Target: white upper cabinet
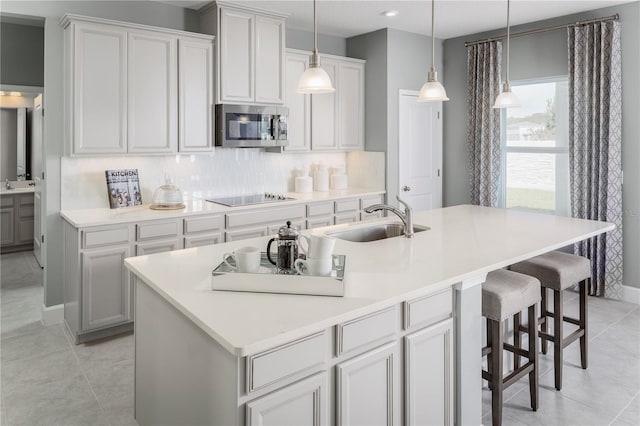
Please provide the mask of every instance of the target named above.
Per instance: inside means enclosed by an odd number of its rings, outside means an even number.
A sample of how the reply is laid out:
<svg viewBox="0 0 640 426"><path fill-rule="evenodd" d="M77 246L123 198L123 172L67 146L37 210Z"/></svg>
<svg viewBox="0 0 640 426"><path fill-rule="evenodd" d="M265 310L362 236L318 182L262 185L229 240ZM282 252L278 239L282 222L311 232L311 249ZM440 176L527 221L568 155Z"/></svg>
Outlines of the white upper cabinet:
<svg viewBox="0 0 640 426"><path fill-rule="evenodd" d="M338 96L340 89L337 78L339 66L339 61L327 59L323 57L321 60L321 67L327 72L337 92L327 94L311 95L311 131L312 151L337 150L339 147L339 130L338 126L339 120L339 113Z"/></svg>
<svg viewBox="0 0 640 426"><path fill-rule="evenodd" d="M254 33L255 25L255 15L232 9L222 8L220 12L219 61L219 90L220 102L253 102L255 97L254 91L255 55Z"/></svg>
<svg viewBox="0 0 640 426"><path fill-rule="evenodd" d="M169 35L146 32L129 32L128 41L128 151L132 153L169 153L176 152L177 140L177 112L178 108L177 97L177 37Z"/></svg>
<svg viewBox="0 0 640 426"><path fill-rule="evenodd" d="M127 33L123 29L97 24L78 24L65 33L68 48L65 52L67 70L66 81L67 85L69 120L67 126L68 138L73 141L73 152L77 154L122 153L127 152Z"/></svg>
<svg viewBox="0 0 640 426"><path fill-rule="evenodd" d="M347 150L364 150L364 63L356 62L342 62L339 64L338 85L340 89L337 93L339 100L340 113L339 116L339 148Z"/></svg>
<svg viewBox="0 0 640 426"><path fill-rule="evenodd" d="M285 24L284 20L261 16L257 15L255 19L255 33L256 35L255 46L256 69L255 74L255 101L258 103L265 103L282 104L284 101L284 65L285 43Z"/></svg>
<svg viewBox="0 0 640 426"><path fill-rule="evenodd" d="M285 151L309 151L311 146L310 137L311 137L310 114L310 95L297 93L298 80L308 65L308 55L303 53L287 52L285 64L285 105L289 108L288 125L288 144L285 148Z"/></svg>
<svg viewBox="0 0 640 426"><path fill-rule="evenodd" d="M198 151L211 151L213 147L213 48L211 41L179 39L178 43L179 71L178 69L179 95L179 151L183 152Z"/></svg>
<svg viewBox="0 0 640 426"><path fill-rule="evenodd" d="M65 135L69 143L68 155L77 156L96 156L128 153L143 154L169 154L181 151L210 151L212 147L213 67L212 63L213 37L205 35L116 21L66 14L60 23L65 30Z"/></svg>
<svg viewBox="0 0 640 426"><path fill-rule="evenodd" d="M298 77L307 69L310 52L287 49L285 61L285 104L289 109L288 127L289 141L286 151L352 151L364 149L364 98L365 60L328 55L321 55L321 66L330 77L336 92L331 94L307 95L297 94Z"/></svg>
<svg viewBox="0 0 640 426"><path fill-rule="evenodd" d="M216 103L255 104L284 104L285 30L286 15L245 6L220 2L216 2L201 11L201 30L217 36L217 78Z"/></svg>

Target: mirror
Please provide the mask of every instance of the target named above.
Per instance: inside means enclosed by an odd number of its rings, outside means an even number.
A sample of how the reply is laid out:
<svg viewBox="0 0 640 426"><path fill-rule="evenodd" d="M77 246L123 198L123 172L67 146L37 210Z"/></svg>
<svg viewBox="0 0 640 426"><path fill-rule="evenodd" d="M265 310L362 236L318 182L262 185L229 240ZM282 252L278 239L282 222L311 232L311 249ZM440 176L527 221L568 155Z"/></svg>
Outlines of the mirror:
<svg viewBox="0 0 640 426"><path fill-rule="evenodd" d="M33 180L31 163L33 160L31 130L34 99L40 93L14 90L0 90L0 181L10 180L8 181Z"/></svg>

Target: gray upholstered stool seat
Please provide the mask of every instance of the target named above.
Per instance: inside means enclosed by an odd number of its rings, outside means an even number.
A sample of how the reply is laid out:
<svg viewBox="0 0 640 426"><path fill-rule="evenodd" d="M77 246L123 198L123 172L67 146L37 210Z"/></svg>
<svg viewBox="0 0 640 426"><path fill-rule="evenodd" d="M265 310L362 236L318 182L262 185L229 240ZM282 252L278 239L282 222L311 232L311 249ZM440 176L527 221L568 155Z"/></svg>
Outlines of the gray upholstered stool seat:
<svg viewBox="0 0 640 426"><path fill-rule="evenodd" d="M589 259L580 256L554 251L536 257L513 265L509 268L513 271L532 276L538 278L544 287L550 288L561 291L579 282L591 277L591 265Z"/></svg>
<svg viewBox="0 0 640 426"><path fill-rule="evenodd" d="M562 389L563 350L566 346L579 339L580 343L581 365L584 370L588 366L588 343L587 336L588 326L587 315L588 311L587 294L587 287L591 277L591 267L590 260L580 256L554 251L536 257L510 266L510 270L529 275L540 280L542 287L541 315L538 322L542 326L538 333L542 341L542 352L547 354L547 343L551 341L554 345L554 364L555 386L557 390ZM579 319L567 317L563 313L563 291L569 287L578 283L580 292L579 303ZM519 340L521 332L529 332L519 325L519 316L514 321L514 339ZM565 337L563 335L563 322L579 326L577 330ZM553 312L548 310L547 289L551 289L553 293ZM548 318L554 318L553 334L548 333Z"/></svg>
<svg viewBox="0 0 640 426"><path fill-rule="evenodd" d="M492 394L492 424L496 426L501 425L502 411L503 391L518 380L528 374L529 376L531 408L535 411L538 407L538 381L537 304L541 299L541 288L539 280L529 276L506 270L497 270L488 274L486 280L482 285L482 315L487 319L487 345L482 351L483 356L488 355L487 362L487 371L482 371L482 378L488 381ZM512 316L519 316L523 309L528 309L528 331L530 336L527 349L522 348L519 339L512 346L504 341L504 320ZM518 364L510 374L503 378L503 349L514 353L514 359L518 359ZM520 367L519 362L521 356L527 359L526 364Z"/></svg>
<svg viewBox="0 0 640 426"><path fill-rule="evenodd" d="M482 314L485 318L489 318L496 321L503 321L508 318L534 304L541 300L540 281L528 275L524 275L516 272L500 269L489 273L485 282L482 286Z"/></svg>

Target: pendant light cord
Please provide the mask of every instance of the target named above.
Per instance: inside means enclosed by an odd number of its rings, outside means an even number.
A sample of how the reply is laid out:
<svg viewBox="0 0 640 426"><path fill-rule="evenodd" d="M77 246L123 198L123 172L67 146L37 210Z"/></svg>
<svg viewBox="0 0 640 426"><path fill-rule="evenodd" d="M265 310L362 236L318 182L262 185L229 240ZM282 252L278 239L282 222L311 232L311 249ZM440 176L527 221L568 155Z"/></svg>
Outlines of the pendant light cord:
<svg viewBox="0 0 640 426"><path fill-rule="evenodd" d="M314 30L314 53L318 54L317 43L317 28L316 9L316 0L313 0L313 10Z"/></svg>

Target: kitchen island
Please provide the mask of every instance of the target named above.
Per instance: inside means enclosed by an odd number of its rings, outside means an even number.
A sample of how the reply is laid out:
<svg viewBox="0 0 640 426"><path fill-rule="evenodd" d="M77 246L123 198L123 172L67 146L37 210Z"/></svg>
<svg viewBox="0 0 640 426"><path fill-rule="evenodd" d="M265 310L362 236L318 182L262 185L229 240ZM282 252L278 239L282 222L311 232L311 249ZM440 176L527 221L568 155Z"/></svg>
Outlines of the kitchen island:
<svg viewBox="0 0 640 426"><path fill-rule="evenodd" d="M337 240L334 252L346 255L345 297L329 297L211 291L211 271L221 260L224 253L243 246L266 247L267 237L126 259L125 264L135 274L136 418L140 424L423 424L481 424L481 284L489 272L613 229L612 224L507 210L464 205L414 214L414 223L431 228L410 238L399 237L365 243ZM331 230L368 224L335 225Z"/></svg>

